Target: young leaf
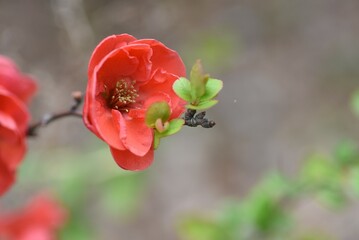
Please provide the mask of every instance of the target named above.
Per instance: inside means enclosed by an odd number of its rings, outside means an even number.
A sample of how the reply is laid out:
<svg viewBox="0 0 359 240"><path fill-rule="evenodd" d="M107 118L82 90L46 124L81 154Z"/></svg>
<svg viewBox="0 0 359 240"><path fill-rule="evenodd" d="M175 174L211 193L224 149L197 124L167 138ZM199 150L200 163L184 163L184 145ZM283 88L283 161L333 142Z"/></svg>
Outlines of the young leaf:
<svg viewBox="0 0 359 240"><path fill-rule="evenodd" d="M195 64L193 66L190 73L191 94L192 99L191 104L197 103L200 97L204 95L206 90L206 84L209 78L209 76L204 74L203 72L203 68L200 60L197 60Z"/></svg>
<svg viewBox="0 0 359 240"><path fill-rule="evenodd" d="M182 127L183 126L185 121L182 119L172 119L174 120L170 121L168 129L164 132L160 134L164 137L165 136L169 136L174 134L178 132Z"/></svg>
<svg viewBox="0 0 359 240"><path fill-rule="evenodd" d="M184 120L182 119L173 119L173 120L169 122L169 125L167 130L163 132L158 132L160 131L155 130L154 139L154 149L157 149L159 145L160 141L161 138L172 135L176 133L181 129L184 124Z"/></svg>
<svg viewBox="0 0 359 240"><path fill-rule="evenodd" d="M148 127L154 127L157 119L161 119L163 121L161 122L166 122L168 119L170 115L170 108L167 102L163 101L159 102L156 102L151 105L147 110L145 118L145 121Z"/></svg>
<svg viewBox="0 0 359 240"><path fill-rule="evenodd" d="M195 110L204 110L210 108L219 102L217 101L219 100L207 100L209 101L204 101L199 103L198 105L194 105L190 104L186 105L187 108Z"/></svg>
<svg viewBox="0 0 359 240"><path fill-rule="evenodd" d="M200 101L204 101L213 99L220 91L223 87L223 83L222 81L217 79L209 78L206 85L205 93L201 98L200 96Z"/></svg>
<svg viewBox="0 0 359 240"><path fill-rule="evenodd" d="M191 85L189 80L183 77L181 77L174 82L173 87L174 92L181 98L186 101L189 102L191 101Z"/></svg>

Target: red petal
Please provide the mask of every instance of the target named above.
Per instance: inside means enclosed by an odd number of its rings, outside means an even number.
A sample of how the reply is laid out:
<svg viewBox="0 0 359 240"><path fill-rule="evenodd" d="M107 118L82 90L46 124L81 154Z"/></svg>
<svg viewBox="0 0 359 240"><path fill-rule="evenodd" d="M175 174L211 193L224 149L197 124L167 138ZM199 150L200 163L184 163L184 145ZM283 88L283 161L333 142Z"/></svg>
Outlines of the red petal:
<svg viewBox="0 0 359 240"><path fill-rule="evenodd" d="M152 145L153 139L153 130L147 127L145 123L143 118L134 119L125 119L119 111L114 110L112 114L117 115L117 119L119 119L118 126L120 129L120 137L124 146L130 151L134 154L138 156L144 156L150 149Z"/></svg>
<svg viewBox="0 0 359 240"><path fill-rule="evenodd" d="M26 150L25 136L19 132L17 128L12 128L15 123L10 121L6 123L2 117L0 120L0 161L4 163L10 169L15 170L23 158L25 154Z"/></svg>
<svg viewBox="0 0 359 240"><path fill-rule="evenodd" d="M180 76L185 76L186 72L184 64L177 52L166 47L165 45L158 41L153 39L142 39L144 40L139 40L132 42L132 44L139 43L143 44L142 43L150 45L153 51L153 54L151 58L152 64L153 64L152 69L155 70L161 68L166 71L173 74Z"/></svg>
<svg viewBox="0 0 359 240"><path fill-rule="evenodd" d="M114 87L118 78L122 76L129 76L134 72L135 72L138 66L138 60L136 57L130 56L128 52L122 49L119 49L112 52L102 60L100 64L95 68L94 75L89 80L86 93L83 119L86 126L99 137L109 144L111 146L118 149L125 149L125 148L120 140L120 129L117 117L112 114L113 110L107 107L101 93L105 91L105 85L109 88ZM147 48L146 52L150 52L150 48Z"/></svg>
<svg viewBox="0 0 359 240"><path fill-rule="evenodd" d="M96 87L96 94L98 94L105 91L104 86L105 85L110 89L115 87L116 81L124 77L128 77L135 72L139 64L139 60L134 56L130 56L128 52L122 49L117 49L109 54L105 57L103 59L97 66L94 71L95 74L93 79L90 81L95 81Z"/></svg>
<svg viewBox="0 0 359 240"><path fill-rule="evenodd" d="M130 109L128 115L129 117L134 118L145 118L146 111L147 110L142 108L140 109Z"/></svg>
<svg viewBox="0 0 359 240"><path fill-rule="evenodd" d="M5 57L0 55L0 86L2 86L18 97L22 101L26 103L28 102L37 89L37 85L35 81L29 77L21 73L13 61Z"/></svg>
<svg viewBox="0 0 359 240"><path fill-rule="evenodd" d="M152 55L152 50L148 45L144 44L131 44L129 45L122 48L122 49L128 52L130 56L131 56L135 57L138 61L138 65L135 72L131 74L131 78L137 82L139 83L148 81L150 77L152 66L150 59Z"/></svg>
<svg viewBox="0 0 359 240"><path fill-rule="evenodd" d="M45 229L49 230L53 228L57 228L62 225L65 221L67 217L67 213L58 202L53 199L50 195L46 194L41 194L32 200L28 205L26 211L27 219L31 219L31 223L41 226Z"/></svg>
<svg viewBox="0 0 359 240"><path fill-rule="evenodd" d="M144 106L146 109L152 105L152 104L156 102L160 102L164 101L168 103L169 105L171 104L171 100L167 93L161 92L157 91L159 92L154 92L154 94L148 97L145 101Z"/></svg>
<svg viewBox="0 0 359 240"><path fill-rule="evenodd" d="M9 116L13 118L20 132L25 132L29 119L29 117L26 106L14 95L8 91L0 87L0 111L4 114Z"/></svg>
<svg viewBox="0 0 359 240"><path fill-rule="evenodd" d="M141 96L140 94L141 99L150 99L154 95L165 94L167 97L167 102L169 103L171 110L171 115L170 119L176 118L180 116L185 110L184 106L186 101L181 100L175 93L172 88L173 84L178 78L177 76L169 73L158 70L153 75L150 81L145 85L140 88Z"/></svg>
<svg viewBox="0 0 359 240"><path fill-rule="evenodd" d="M120 138L120 129L118 126L117 122L118 120L116 116L114 116L113 112L119 112L116 110L109 109L102 106L100 102L96 102L92 105L94 105L93 114L94 116L93 121L93 125L94 127L97 131L97 135L104 141L109 145L115 148L120 149L125 149L125 148Z"/></svg>
<svg viewBox="0 0 359 240"><path fill-rule="evenodd" d="M17 124L13 118L7 114L4 113L0 111L0 133L1 137L0 139L7 139L5 140L17 138L20 134Z"/></svg>
<svg viewBox="0 0 359 240"><path fill-rule="evenodd" d="M83 121L86 127L91 131L97 136L100 138L101 138L99 135L97 130L93 124L92 110L93 106L92 102L94 101L94 90L91 90L95 88L93 86L95 82L91 81L92 82L90 86L90 79L87 88L87 90L85 95L83 111Z"/></svg>
<svg viewBox="0 0 359 240"><path fill-rule="evenodd" d="M15 180L15 173L12 169L11 171L0 159L0 196L2 196L10 187L14 182Z"/></svg>
<svg viewBox="0 0 359 240"><path fill-rule="evenodd" d="M93 71L95 67L99 64L102 59L112 51L123 46L127 45L128 43L136 40L137 39L132 36L127 34L123 34L119 35L113 35L106 38L99 43L92 54L89 64L88 73L89 79L93 75Z"/></svg>
<svg viewBox="0 0 359 240"><path fill-rule="evenodd" d="M142 157L135 155L129 151L122 151L112 148L110 148L112 155L119 166L124 169L129 170L135 171L136 170L143 170L149 167L153 161L154 156L154 152L153 149L150 150L143 156Z"/></svg>

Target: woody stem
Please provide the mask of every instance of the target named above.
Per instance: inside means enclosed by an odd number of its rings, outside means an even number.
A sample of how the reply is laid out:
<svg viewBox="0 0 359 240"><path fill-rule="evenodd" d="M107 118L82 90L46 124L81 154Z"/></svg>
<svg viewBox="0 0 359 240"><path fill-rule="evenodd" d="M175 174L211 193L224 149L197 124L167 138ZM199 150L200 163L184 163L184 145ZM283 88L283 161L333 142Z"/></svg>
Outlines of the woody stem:
<svg viewBox="0 0 359 240"><path fill-rule="evenodd" d="M27 136L32 137L37 136L39 127L40 128L46 126L52 122L57 120L60 119L71 116L82 118L82 113L78 111L78 109L82 102L82 93L80 92L74 92L73 91L72 96L74 100L74 103L69 110L57 113L45 114L39 121L34 123L30 125L29 126L27 130Z"/></svg>

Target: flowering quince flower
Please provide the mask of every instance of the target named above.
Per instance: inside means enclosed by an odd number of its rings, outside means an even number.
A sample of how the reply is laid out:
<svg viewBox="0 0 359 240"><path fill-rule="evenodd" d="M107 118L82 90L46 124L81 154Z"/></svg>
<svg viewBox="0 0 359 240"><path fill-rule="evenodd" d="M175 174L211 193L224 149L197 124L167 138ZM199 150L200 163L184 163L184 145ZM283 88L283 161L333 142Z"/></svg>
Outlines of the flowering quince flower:
<svg viewBox="0 0 359 240"><path fill-rule="evenodd" d="M18 166L23 158L26 151L26 144L25 140L26 136L26 132L29 120L29 114L26 105L36 90L37 86L35 82L30 78L22 74L11 60L5 57L0 55L0 196L14 183L16 171Z"/></svg>
<svg viewBox="0 0 359 240"><path fill-rule="evenodd" d="M176 95L172 88L173 83L180 77L185 75L185 67L179 55L157 40L149 39L137 39L127 34L108 36L96 47L90 59L88 73L88 80L83 113L83 120L88 129L109 145L112 155L119 166L128 170L142 170L146 168L152 163L154 155L153 141L154 137L154 127L147 125L145 119L147 109L153 104L159 102L166 102L170 109L168 120L178 118L184 111L185 102Z"/></svg>
<svg viewBox="0 0 359 240"><path fill-rule="evenodd" d="M17 240L56 240L56 232L65 222L67 213L58 203L48 196L44 195L40 195L34 199L21 211L14 213L0 213L0 239Z"/></svg>

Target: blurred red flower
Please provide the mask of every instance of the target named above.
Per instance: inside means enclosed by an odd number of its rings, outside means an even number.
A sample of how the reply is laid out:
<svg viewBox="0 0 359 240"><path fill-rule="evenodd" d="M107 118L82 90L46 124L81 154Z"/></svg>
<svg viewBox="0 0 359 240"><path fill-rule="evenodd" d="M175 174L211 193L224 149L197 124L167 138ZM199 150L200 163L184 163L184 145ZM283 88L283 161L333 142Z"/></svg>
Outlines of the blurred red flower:
<svg viewBox="0 0 359 240"><path fill-rule="evenodd" d="M147 126L144 121L146 110L153 102L166 101L171 109L170 119L179 117L184 111L184 102L176 95L172 89L173 82L181 76L185 76L185 67L179 55L157 40L149 39L138 40L132 36L127 34L108 36L96 47L89 62L87 91L86 92L83 116L85 125L95 134L109 145L112 154L119 167L130 170L141 170L146 168L153 162L153 129Z"/></svg>
<svg viewBox="0 0 359 240"><path fill-rule="evenodd" d="M0 196L13 184L15 177L17 167L23 158L26 150L26 144L25 140L27 127L29 120L29 114L26 105L36 90L37 87L34 81L30 78L22 74L11 60L5 57L0 55Z"/></svg>
<svg viewBox="0 0 359 240"><path fill-rule="evenodd" d="M66 219L66 212L57 202L45 195L41 195L34 199L23 209L15 213L8 213L4 214L0 213L0 239L13 240L52 240L56 239L56 231L62 227Z"/></svg>

